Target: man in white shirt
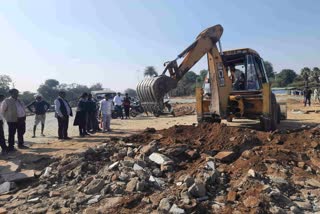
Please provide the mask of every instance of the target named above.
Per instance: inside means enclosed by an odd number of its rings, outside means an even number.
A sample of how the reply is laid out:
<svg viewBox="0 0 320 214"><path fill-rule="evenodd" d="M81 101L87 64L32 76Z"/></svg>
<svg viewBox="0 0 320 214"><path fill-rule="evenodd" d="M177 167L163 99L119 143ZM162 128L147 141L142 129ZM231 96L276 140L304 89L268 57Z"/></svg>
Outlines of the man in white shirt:
<svg viewBox="0 0 320 214"><path fill-rule="evenodd" d="M11 96L3 101L1 105L1 112L6 120L8 125L9 134L8 141L9 146L8 149L9 152L15 151L14 144L15 133L17 132L18 138L18 148L21 149L25 149L29 147L24 146L24 134L26 130L26 117L25 106L23 102L22 101L18 99L19 93L20 92L16 89L12 89L8 92Z"/></svg>
<svg viewBox="0 0 320 214"><path fill-rule="evenodd" d="M2 154L6 154L8 152L8 148L5 142L5 139L3 125L3 117L1 113L0 114L0 146L2 150ZM1 105L1 104L5 98L5 96L1 94L0 95L0 107Z"/></svg>
<svg viewBox="0 0 320 214"><path fill-rule="evenodd" d="M115 96L113 100L115 107L115 111L117 112L117 116L121 118L122 120L123 118L123 114L122 110L123 100L119 91L116 96Z"/></svg>
<svg viewBox="0 0 320 214"><path fill-rule="evenodd" d="M58 121L58 139L62 139L67 140L72 139L68 137L68 129L69 119L70 115L71 117L73 116L71 107L70 106L68 102L65 98L66 94L64 91L60 91L59 93L59 97L54 101L55 107L55 115Z"/></svg>
<svg viewBox="0 0 320 214"><path fill-rule="evenodd" d="M106 94L104 99L100 101L100 106L99 111L102 117L103 125L103 132L110 131L111 131L110 127L112 111L113 109L113 105L112 100L109 99L109 95Z"/></svg>

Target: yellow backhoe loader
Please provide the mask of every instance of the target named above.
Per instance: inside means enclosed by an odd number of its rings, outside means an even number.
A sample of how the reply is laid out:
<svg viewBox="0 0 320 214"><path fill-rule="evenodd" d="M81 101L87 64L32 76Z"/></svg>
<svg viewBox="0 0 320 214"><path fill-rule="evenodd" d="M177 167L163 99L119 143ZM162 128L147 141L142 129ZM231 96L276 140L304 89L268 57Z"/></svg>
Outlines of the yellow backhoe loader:
<svg viewBox="0 0 320 214"><path fill-rule="evenodd" d="M208 67L209 73L202 88L196 88L196 106L198 122L221 122L221 119L225 119L230 122L235 118L240 118L259 119L263 129L268 131L276 129L281 117L280 105L276 101L276 97L271 91L271 85L266 74L263 60L256 51L248 48L238 49L226 51L222 51L220 40L224 28L220 25L216 25L201 32L193 43L188 47L174 60L165 63L165 68L163 72L160 76L145 79L137 85L137 93L143 108L147 111L159 114L164 108L164 97L168 92L176 87L179 80L205 55L207 55ZM184 58L178 66L177 59ZM165 75L168 71L169 76Z"/></svg>

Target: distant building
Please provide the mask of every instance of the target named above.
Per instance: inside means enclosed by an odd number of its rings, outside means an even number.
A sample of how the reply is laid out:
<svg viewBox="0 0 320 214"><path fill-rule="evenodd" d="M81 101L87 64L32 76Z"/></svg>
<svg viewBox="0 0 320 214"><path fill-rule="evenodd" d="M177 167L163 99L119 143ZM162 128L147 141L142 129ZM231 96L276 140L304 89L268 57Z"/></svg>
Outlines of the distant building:
<svg viewBox="0 0 320 214"><path fill-rule="evenodd" d="M294 87L284 87L282 88L273 88L271 89L274 94L279 95L303 95L303 91L301 89Z"/></svg>

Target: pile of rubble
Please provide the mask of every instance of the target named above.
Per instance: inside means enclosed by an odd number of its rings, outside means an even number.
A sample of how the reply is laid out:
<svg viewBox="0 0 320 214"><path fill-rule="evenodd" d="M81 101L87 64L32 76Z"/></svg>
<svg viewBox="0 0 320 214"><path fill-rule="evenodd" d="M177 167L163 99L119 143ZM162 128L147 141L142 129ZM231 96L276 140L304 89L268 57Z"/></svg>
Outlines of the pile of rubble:
<svg viewBox="0 0 320 214"><path fill-rule="evenodd" d="M248 129L227 127L222 124L203 124L196 126L178 126L165 130L157 131L153 129L148 129L143 133L122 139L115 138L100 146L88 149L79 154L68 155L61 159L54 161L39 174L37 179L22 189L16 188L9 181L10 192L0 196L0 210L5 210L9 213L149 213L304 213L320 212L320 127L303 127L298 130L267 133Z"/></svg>
<svg viewBox="0 0 320 214"><path fill-rule="evenodd" d="M173 105L173 110L172 114L176 117L177 117L185 115L191 115L195 113L195 103L177 103Z"/></svg>

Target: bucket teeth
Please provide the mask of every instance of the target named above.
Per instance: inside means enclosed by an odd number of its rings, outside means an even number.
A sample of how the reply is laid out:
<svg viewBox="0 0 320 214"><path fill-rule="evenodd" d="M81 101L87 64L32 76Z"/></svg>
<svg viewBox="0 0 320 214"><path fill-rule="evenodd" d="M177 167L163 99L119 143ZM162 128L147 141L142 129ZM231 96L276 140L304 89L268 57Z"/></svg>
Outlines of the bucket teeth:
<svg viewBox="0 0 320 214"><path fill-rule="evenodd" d="M162 112L164 108L164 102L163 102L165 94L167 94L171 89L175 88L177 84L176 80L164 75L159 76L151 78L146 78L139 83L138 82L137 89L137 94L142 106L144 109L146 111L154 113L155 112Z"/></svg>

